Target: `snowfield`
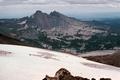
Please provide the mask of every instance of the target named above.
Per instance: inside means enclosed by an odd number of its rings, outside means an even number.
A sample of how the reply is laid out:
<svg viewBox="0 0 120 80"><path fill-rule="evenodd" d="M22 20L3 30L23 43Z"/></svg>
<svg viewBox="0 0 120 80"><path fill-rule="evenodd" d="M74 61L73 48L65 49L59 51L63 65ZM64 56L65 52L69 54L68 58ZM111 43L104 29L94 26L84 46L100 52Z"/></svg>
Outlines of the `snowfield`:
<svg viewBox="0 0 120 80"><path fill-rule="evenodd" d="M113 80L120 80L120 68L118 68L111 66L95 62L90 61L83 58L67 54L58 52L52 51L36 48L22 46L12 45L6 45L0 44L0 80L42 80L46 75L53 76L54 76L55 72L61 68L65 68L71 72L73 76L79 76L89 78L95 78L98 80L100 79L98 78L110 78Z"/></svg>

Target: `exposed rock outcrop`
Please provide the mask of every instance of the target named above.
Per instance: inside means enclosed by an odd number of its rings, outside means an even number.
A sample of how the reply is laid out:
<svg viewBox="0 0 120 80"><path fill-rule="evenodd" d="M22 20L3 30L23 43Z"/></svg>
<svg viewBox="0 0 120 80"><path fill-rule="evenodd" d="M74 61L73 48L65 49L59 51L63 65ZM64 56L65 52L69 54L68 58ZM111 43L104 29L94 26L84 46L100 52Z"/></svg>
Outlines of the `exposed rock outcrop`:
<svg viewBox="0 0 120 80"><path fill-rule="evenodd" d="M54 77L51 77L47 75L46 76L43 80L97 80L94 78L90 79L81 77L79 76L72 76L70 72L67 70L63 68L62 68L56 72ZM100 78L100 80L112 80L109 78Z"/></svg>
<svg viewBox="0 0 120 80"><path fill-rule="evenodd" d="M112 80L109 78L100 78L100 80Z"/></svg>

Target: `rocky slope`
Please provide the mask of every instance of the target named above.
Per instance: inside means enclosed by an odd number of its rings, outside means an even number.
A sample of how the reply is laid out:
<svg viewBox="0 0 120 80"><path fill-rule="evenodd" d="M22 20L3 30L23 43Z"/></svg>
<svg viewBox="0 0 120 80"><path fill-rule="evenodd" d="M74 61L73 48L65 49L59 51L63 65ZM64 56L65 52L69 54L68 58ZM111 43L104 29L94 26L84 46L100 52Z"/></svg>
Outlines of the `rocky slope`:
<svg viewBox="0 0 120 80"><path fill-rule="evenodd" d="M60 69L56 72L54 77L49 77L47 74L46 77L42 80L91 80L89 79L77 76L73 76L69 71L63 68L62 68ZM100 78L100 80L112 80L109 78ZM93 80L97 80L94 78L90 79Z"/></svg>
<svg viewBox="0 0 120 80"><path fill-rule="evenodd" d="M99 35L103 35L107 34L107 30L105 29L97 28L101 26L97 25L94 25L88 22L84 21L77 20L77 19L66 16L56 11L54 11L49 14L43 13L43 12L38 10L32 15L28 17L25 17L17 19L0 19L0 30L3 34L8 35L15 38L20 40L25 41L34 45L37 47L39 47L49 49L62 51L74 53L82 51L85 51L86 47L87 46L85 45L90 43L85 43L93 36L99 34Z"/></svg>
<svg viewBox="0 0 120 80"><path fill-rule="evenodd" d="M20 45L29 46L36 47L34 46L38 43L33 43L31 44L30 42L26 42L18 39L6 36L7 35L0 34L0 44L7 44Z"/></svg>
<svg viewBox="0 0 120 80"><path fill-rule="evenodd" d="M0 34L0 44L15 44L17 45L22 44L20 45L24 44L20 41L16 39L9 37L6 36L2 34Z"/></svg>
<svg viewBox="0 0 120 80"><path fill-rule="evenodd" d="M106 33L104 32L106 31L93 28L96 26L92 26L91 28L90 24L86 23L87 22L80 21L74 18L68 17L56 11L54 11L49 14L44 13L40 11L36 11L36 13L35 13L29 17L22 18L16 21L18 26L22 26L20 28L16 29L18 32L18 34L16 31L16 33L19 37L20 38L34 39L38 39L39 37L39 33L44 32L49 37L53 39L58 39L64 36L73 36L73 39L76 38L82 38L86 39L86 38L88 39L89 38L96 33ZM76 37L73 35L76 35L77 34L81 35L81 37Z"/></svg>

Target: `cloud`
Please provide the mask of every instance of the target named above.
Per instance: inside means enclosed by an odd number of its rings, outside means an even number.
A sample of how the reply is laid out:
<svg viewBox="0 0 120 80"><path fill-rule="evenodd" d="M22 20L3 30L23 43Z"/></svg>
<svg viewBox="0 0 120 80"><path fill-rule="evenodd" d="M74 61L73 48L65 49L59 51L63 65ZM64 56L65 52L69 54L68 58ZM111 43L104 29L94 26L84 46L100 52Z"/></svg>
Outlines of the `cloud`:
<svg viewBox="0 0 120 80"><path fill-rule="evenodd" d="M0 5L10 5L21 4L25 1L28 1L26 0L0 0Z"/></svg>
<svg viewBox="0 0 120 80"><path fill-rule="evenodd" d="M47 2L40 0L40 3L39 0L35 0L37 1L35 2L31 0L28 1L28 0L24 1L19 2L21 3L14 2L13 4L11 1L11 4L3 4L6 6L1 6L1 3L0 6L0 18L20 18L26 16L30 16L32 13L33 15L36 10L40 10L44 12L49 14L50 12L55 10L60 12L64 14L72 17L76 17L76 18L81 16L82 17L84 18L85 16L87 19L87 16L91 17L94 16L98 16L95 14L99 14L106 13L109 15L103 15L106 16L111 16L108 14L112 13L120 13L120 4L116 3L108 3L110 4L106 3L102 4L98 3L100 4L94 4L96 3L92 4L84 3L85 4L81 3L83 4L78 3L80 4L77 3L71 4L62 0L62 1L58 3L59 2L49 2L50 0ZM118 14L114 14L116 15Z"/></svg>
<svg viewBox="0 0 120 80"><path fill-rule="evenodd" d="M22 5L20 4L34 5L51 5L49 4L58 5L88 5L86 6L90 5L94 5L92 6L96 5L95 6L99 5L100 7L100 5L103 6L116 7L120 7L120 0L0 0L0 5L14 5L18 4Z"/></svg>
<svg viewBox="0 0 120 80"><path fill-rule="evenodd" d="M120 0L62 0L70 4L120 4Z"/></svg>
<svg viewBox="0 0 120 80"><path fill-rule="evenodd" d="M24 1L24 3L29 4L68 4L64 1L60 0L26 0L28 1Z"/></svg>
<svg viewBox="0 0 120 80"><path fill-rule="evenodd" d="M107 2L106 0L73 0L75 1L71 0L63 0L71 4L101 4L102 3L103 4Z"/></svg>
<svg viewBox="0 0 120 80"><path fill-rule="evenodd" d="M15 3L20 4L65 4L67 2L60 0L0 0L0 3L3 4L17 4Z"/></svg>

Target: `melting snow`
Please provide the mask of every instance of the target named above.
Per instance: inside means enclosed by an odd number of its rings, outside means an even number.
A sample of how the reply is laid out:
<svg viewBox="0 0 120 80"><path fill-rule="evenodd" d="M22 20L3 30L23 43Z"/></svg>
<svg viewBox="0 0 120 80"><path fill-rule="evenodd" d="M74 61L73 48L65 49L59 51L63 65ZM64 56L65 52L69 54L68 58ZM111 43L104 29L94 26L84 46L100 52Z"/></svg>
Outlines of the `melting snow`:
<svg viewBox="0 0 120 80"><path fill-rule="evenodd" d="M55 72L61 68L65 68L69 70L73 75L89 78L94 78L98 79L102 77L108 78L112 78L112 80L120 80L120 68L118 68L102 64L95 62L90 61L82 58L67 54L58 52L52 51L36 48L22 46L10 45L6 45L0 44L0 50L8 52L15 53L11 56L9 57L6 57L0 56L0 80L42 80L45 76L46 74L52 76L56 73ZM102 66L104 67L101 67Z"/></svg>

